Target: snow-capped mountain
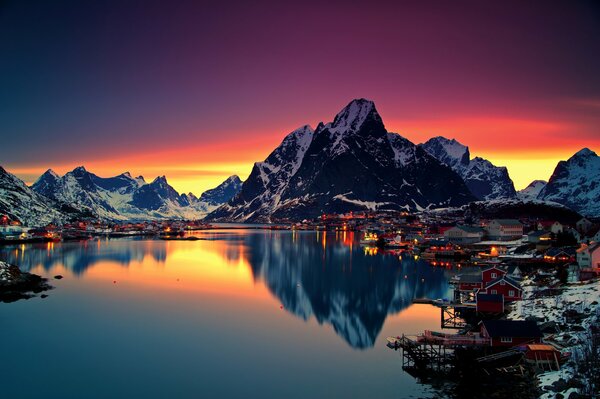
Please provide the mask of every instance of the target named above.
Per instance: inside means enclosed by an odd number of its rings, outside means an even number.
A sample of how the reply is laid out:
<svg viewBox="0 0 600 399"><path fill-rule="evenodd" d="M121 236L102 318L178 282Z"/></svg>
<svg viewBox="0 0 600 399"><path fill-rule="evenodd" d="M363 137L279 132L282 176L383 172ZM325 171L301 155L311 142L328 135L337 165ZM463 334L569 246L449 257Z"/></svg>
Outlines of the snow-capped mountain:
<svg viewBox="0 0 600 399"><path fill-rule="evenodd" d="M518 198L522 200L537 200L538 196L542 189L546 186L547 182L543 180L534 180L525 188L517 192Z"/></svg>
<svg viewBox="0 0 600 399"><path fill-rule="evenodd" d="M351 102L328 124L319 123L314 131L308 126L304 126L288 134L280 145L262 162L256 163L249 177L242 186L240 193L225 205L208 215L208 220L251 221L266 221L283 218L299 219L315 217L323 213L383 209L420 209L431 207L462 205L474 199L462 180L454 171L434 158L424 150L398 135L387 132L373 102L363 99L358 99Z"/></svg>
<svg viewBox="0 0 600 399"><path fill-rule="evenodd" d="M24 182L0 167L0 215L6 215L13 220L17 220L25 225L32 226L41 226L50 223L63 221L66 216L54 208L55 204L43 196L30 189Z"/></svg>
<svg viewBox="0 0 600 399"><path fill-rule="evenodd" d="M567 206L587 216L600 216L600 157L594 152L586 147L575 154L566 161L560 161L556 167L546 186L540 192L537 198L546 201L553 201Z"/></svg>
<svg viewBox="0 0 600 399"><path fill-rule="evenodd" d="M243 183L237 175L232 175L217 187L203 192L198 200L211 206L219 206L227 202L237 195L241 189Z"/></svg>
<svg viewBox="0 0 600 399"><path fill-rule="evenodd" d="M497 167L487 160L479 157L470 158L469 148L460 143L454 139L451 140L443 137L435 137L422 144L422 147L430 154L440 161L449 166L462 177L467 186L478 199L483 200L507 199L516 197L516 193L513 182L510 178L506 167Z"/></svg>
<svg viewBox="0 0 600 399"><path fill-rule="evenodd" d="M143 177L133 178L129 172L111 178L102 178L88 171L82 165L61 177L51 170L44 173L31 187L34 191L61 205L66 205L99 218L111 220L134 220L179 218L190 219L198 219L204 217L208 211L220 204L214 203L210 205L199 200L192 194L179 194L173 187L169 185L165 176L158 177L150 183L146 183Z"/></svg>

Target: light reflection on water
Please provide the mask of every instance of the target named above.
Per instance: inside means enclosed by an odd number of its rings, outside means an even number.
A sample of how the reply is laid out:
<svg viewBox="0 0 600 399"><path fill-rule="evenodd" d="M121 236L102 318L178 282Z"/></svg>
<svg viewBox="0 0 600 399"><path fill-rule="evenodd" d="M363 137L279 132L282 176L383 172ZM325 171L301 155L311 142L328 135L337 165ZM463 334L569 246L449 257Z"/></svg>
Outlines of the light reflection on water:
<svg viewBox="0 0 600 399"><path fill-rule="evenodd" d="M52 280L56 288L46 300L38 298L0 306L0 322L6 339L24 346L13 345L5 355L10 361L0 367L0 383L19 397L38 397L37 385L45 397L118 396L249 396L249 389L261 396L322 397L340 396L421 397L428 393L401 371L400 356L383 347L386 336L439 327L439 312L425 305L411 306L413 297L448 297L447 271L430 267L409 257L371 253L358 245L352 232L326 233L322 232L221 230L195 233L201 241L174 241L126 239L0 247L0 258L42 275L64 274L65 280Z"/></svg>

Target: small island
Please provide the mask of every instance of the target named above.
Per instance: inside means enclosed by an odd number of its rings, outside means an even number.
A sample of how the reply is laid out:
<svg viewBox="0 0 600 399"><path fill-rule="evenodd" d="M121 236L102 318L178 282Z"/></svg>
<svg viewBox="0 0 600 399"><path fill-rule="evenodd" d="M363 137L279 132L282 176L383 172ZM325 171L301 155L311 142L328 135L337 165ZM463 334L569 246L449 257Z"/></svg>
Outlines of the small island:
<svg viewBox="0 0 600 399"><path fill-rule="evenodd" d="M18 266L12 265L8 263L0 261L0 302L13 302L22 299L28 299L33 297L42 292L52 289L52 286L48 283L46 279L38 275L21 271Z"/></svg>

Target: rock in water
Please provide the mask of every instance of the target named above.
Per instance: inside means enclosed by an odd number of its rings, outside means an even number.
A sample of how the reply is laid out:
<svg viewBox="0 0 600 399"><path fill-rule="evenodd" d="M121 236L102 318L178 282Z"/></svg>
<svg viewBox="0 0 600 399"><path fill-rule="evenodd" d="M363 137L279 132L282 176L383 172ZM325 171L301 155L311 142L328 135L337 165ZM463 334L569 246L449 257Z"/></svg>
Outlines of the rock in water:
<svg viewBox="0 0 600 399"><path fill-rule="evenodd" d="M47 283L47 279L32 273L21 272L17 266L0 261L0 302L13 302L18 300L31 298L36 294L53 288Z"/></svg>

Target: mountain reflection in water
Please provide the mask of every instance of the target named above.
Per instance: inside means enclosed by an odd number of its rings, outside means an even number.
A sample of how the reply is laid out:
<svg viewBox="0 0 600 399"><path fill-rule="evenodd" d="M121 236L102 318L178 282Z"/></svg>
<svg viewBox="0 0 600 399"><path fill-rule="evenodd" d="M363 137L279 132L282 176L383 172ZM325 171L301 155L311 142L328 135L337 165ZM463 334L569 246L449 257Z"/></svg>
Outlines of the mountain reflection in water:
<svg viewBox="0 0 600 399"><path fill-rule="evenodd" d="M76 275L83 275L87 269L102 261L111 261L126 267L132 262L142 262L147 255L168 269L170 253L181 247L193 251L194 246L218 253L225 266L245 259L255 282L263 283L287 311L308 322L313 315L319 324L329 324L351 347L361 349L373 347L388 315L395 314L410 306L413 299L422 297L441 298L448 296L448 279L443 269L433 268L413 257L382 253L376 254L358 245L354 232L329 233L317 232L261 231L211 231L195 233L206 240L180 242L156 240L120 239L11 246L0 248L0 259L19 265L24 271L40 267L49 272L55 267L62 265ZM197 263L203 263L203 256L198 256Z"/></svg>

